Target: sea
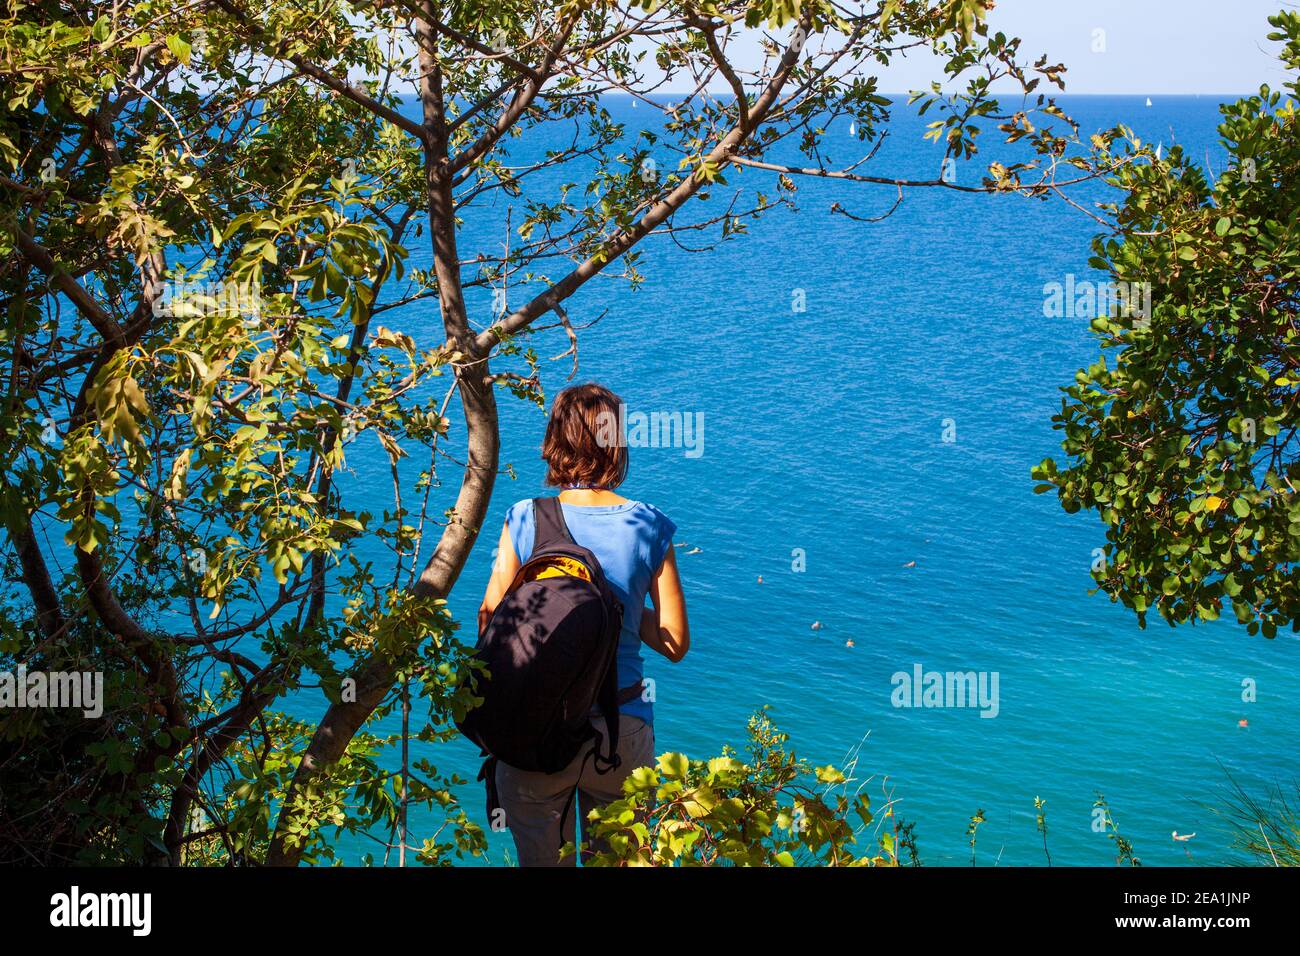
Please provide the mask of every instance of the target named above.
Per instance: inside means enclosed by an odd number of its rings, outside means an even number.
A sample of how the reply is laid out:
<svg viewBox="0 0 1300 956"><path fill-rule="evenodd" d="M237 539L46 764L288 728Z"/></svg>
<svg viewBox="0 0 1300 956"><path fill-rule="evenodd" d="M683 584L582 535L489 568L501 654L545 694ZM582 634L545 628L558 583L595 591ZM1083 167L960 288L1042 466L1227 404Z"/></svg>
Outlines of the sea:
<svg viewBox="0 0 1300 956"><path fill-rule="evenodd" d="M673 519L691 626L692 651L676 666L645 649L647 675L655 681L656 749L709 758L728 745L743 751L749 715L764 708L811 764L850 764L855 786L912 825L923 865L1112 865L1117 848L1098 824L1098 796L1144 865L1251 863L1233 848L1225 810L1235 784L1259 796L1272 784L1291 786L1299 721L1300 648L1294 636L1253 637L1229 620L1172 629L1157 618L1143 631L1130 612L1096 592L1089 571L1105 530L1094 513L1064 514L1053 495L1034 495L1030 467L1061 450L1051 422L1075 373L1101 354L1087 318L1044 315L1051 284L1100 278L1087 265L1098 222L1057 196L1040 199L920 187L898 199L892 186L797 177L793 211L774 209L723 243L710 231L651 237L643 246L640 284L599 276L565 304L580 336L576 376L562 329L532 335L548 397L571 382L599 381L620 394L632 414L666 413L699 426L691 442L633 449L625 496L653 503ZM1217 129L1221 96L1062 96L1085 135L1123 123L1166 153L1176 143L1215 177L1228 163ZM542 492L544 411L501 390L502 466L485 529L449 601L469 640L506 508ZM463 211L461 258L498 251L532 199L554 202L565 182L583 187L597 169L582 163L527 178L522 197L495 196ZM859 172L928 180L942 173L942 148L923 138L927 121L898 98L883 147ZM342 487L354 507L391 507L387 457L377 442L356 442ZM472 818L486 825L476 748L463 741L412 745L412 755L472 781L457 791ZM899 684L930 672L976 674L987 694L984 705L921 707ZM732 169L678 225L721 213L737 191L778 193L773 172ZM845 117L827 123L823 151L829 168L850 167L869 150ZM511 141L507 162L523 165L583 133L559 123ZM427 300L383 319L429 348L441 340L437 307ZM949 170L959 184L977 185L989 160L1016 157L989 131L981 153ZM660 111L613 96L603 105L632 134L662 121ZM343 834L333 844L345 864L383 855L372 839ZM514 854L508 833L489 833L489 854L468 864L510 864ZM470 291L471 318L483 328L499 304L485 288ZM297 716L317 719L325 703L314 691L287 702ZM1084 209L1115 194L1093 183L1068 192ZM446 471L431 512L438 515L454 497L454 471ZM412 842L432 834L439 817L412 813ZM411 266L429 266L427 236L411 243ZM790 146L778 146L775 160L806 164ZM509 288L511 307L543 286ZM1036 824L1035 799L1045 801L1046 843ZM973 850L967 828L977 812L984 816ZM527 374L517 356L495 367ZM396 714L372 729L394 733ZM461 426L453 403L452 452Z"/></svg>

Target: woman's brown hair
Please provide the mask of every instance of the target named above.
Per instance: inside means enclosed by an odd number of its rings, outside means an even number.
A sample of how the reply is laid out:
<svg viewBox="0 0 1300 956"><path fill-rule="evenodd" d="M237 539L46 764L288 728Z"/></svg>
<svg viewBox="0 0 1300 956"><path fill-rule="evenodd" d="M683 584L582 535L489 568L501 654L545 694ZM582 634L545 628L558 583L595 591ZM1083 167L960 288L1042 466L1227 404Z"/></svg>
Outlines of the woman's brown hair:
<svg viewBox="0 0 1300 956"><path fill-rule="evenodd" d="M540 455L549 465L545 483L557 486L581 486L612 489L622 484L626 477L628 462L627 448L622 433L619 397L601 385L590 383L564 389L554 399Z"/></svg>

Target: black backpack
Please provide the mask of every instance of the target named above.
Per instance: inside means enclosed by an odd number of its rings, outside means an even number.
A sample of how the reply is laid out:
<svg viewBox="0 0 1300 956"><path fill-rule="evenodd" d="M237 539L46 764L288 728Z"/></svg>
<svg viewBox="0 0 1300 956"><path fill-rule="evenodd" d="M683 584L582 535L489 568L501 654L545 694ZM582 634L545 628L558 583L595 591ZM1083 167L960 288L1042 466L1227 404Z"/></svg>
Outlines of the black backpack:
<svg viewBox="0 0 1300 956"><path fill-rule="evenodd" d="M532 554L519 570L476 645L475 655L487 668L471 678L475 695L483 701L456 724L460 732L479 745L486 759L478 776L487 786L489 818L498 805L494 780L497 759L521 770L554 773L567 767L588 741L596 740L587 756L595 758L598 772L607 772L620 764L617 752L620 693L617 684L616 656L623 611L594 554L571 539L558 498L546 497L533 500L536 532ZM605 720L609 737L604 756L600 752L600 735L589 720L596 706Z"/></svg>

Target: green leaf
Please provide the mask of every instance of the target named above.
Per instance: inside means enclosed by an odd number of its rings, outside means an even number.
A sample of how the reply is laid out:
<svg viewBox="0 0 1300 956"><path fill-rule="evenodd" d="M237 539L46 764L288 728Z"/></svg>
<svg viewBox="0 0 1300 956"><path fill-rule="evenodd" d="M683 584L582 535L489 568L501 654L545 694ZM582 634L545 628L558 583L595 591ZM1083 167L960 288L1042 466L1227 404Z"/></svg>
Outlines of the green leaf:
<svg viewBox="0 0 1300 956"><path fill-rule="evenodd" d="M173 56L182 63L188 66L190 63L192 52L192 48L191 44L180 36L173 34L166 37L166 46Z"/></svg>
<svg viewBox="0 0 1300 956"><path fill-rule="evenodd" d="M846 779L843 773L838 769L832 765L825 766L816 768L815 772L818 781L822 783L831 784L836 784L843 783Z"/></svg>
<svg viewBox="0 0 1300 956"><path fill-rule="evenodd" d="M686 775L689 764L688 758L680 753L673 752L659 756L657 765L660 773L670 779L683 779Z"/></svg>

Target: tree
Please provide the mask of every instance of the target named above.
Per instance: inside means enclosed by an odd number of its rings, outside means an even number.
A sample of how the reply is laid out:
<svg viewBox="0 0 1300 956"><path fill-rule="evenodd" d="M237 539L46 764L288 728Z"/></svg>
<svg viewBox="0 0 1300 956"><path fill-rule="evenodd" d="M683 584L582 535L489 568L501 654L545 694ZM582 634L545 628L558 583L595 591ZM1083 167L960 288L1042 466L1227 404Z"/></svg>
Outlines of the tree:
<svg viewBox="0 0 1300 956"><path fill-rule="evenodd" d="M1216 179L1175 145L1164 156L1121 127L1094 156L1117 171L1110 181L1123 194L1104 208L1112 231L1094 239L1092 264L1128 290L1149 290L1150 309L1121 307L1092 321L1102 347L1115 353L1078 372L1053 422L1064 434L1065 464L1048 459L1034 469L1039 491L1055 490L1065 511L1096 510L1107 527L1105 557L1093 570L1100 589L1135 612L1142 626L1153 609L1171 625L1217 619L1228 606L1249 632L1272 638L1283 625L1300 632L1300 499L1294 486L1300 475L1295 438L1300 421L1300 328L1297 324L1300 202L1300 138L1293 98L1300 94L1300 14L1285 12L1269 18L1291 79L1280 92L1263 85L1258 94L1222 106L1219 131L1230 161Z"/></svg>
<svg viewBox="0 0 1300 956"><path fill-rule="evenodd" d="M394 739L365 732L366 722L422 698L429 714L401 739L441 740L471 701L459 688L469 665L444 604L480 531L499 469L498 390L541 403L540 361L530 336L563 333L576 368L578 338L569 300L600 272L635 281L646 239L691 233L701 245L738 239L756 216L793 204L798 176L831 177L882 186L1046 195L1090 173L1064 160L1076 130L1037 85L1061 82L1061 65L1020 62L1019 42L988 29L979 0L642 2L340 2L336 0L148 0L118 5L8 0L0 51L6 94L0 125L4 308L3 511L7 575L24 589L5 601L3 654L32 668L105 671L111 686L111 713L96 723L32 713L5 725L0 827L23 858L293 863L330 857L323 826L387 831L404 859L411 802L442 808L447 823L417 850L430 863L481 850L482 836L433 765L380 766ZM940 55L947 81L915 96L938 146L934 179L910 180L863 171L898 105L880 93L870 69L918 46ZM1026 153L1023 162L994 164L979 184L946 182L939 159L969 161L992 126ZM363 439L380 442L391 463L391 500L346 482L346 449ZM827 166L820 143L829 123L852 119L866 158L846 169ZM465 224L500 202L511 209L506 247L464 248ZM627 94L662 121L633 135L613 119L602 97ZM329 706L316 726L273 709L287 695L320 690ZM484 329L471 323L469 298L492 290L502 308ZM355 557L362 542L387 546L392 566L379 569ZM572 131L561 147L527 153L543 129ZM430 342L408 324L436 308L442 332ZM534 187L544 172L566 177L559 195ZM999 82L1015 90L1010 112L991 93ZM657 90L694 89L669 103ZM757 56L735 56L747 35ZM430 266L410 264L418 244Z"/></svg>

